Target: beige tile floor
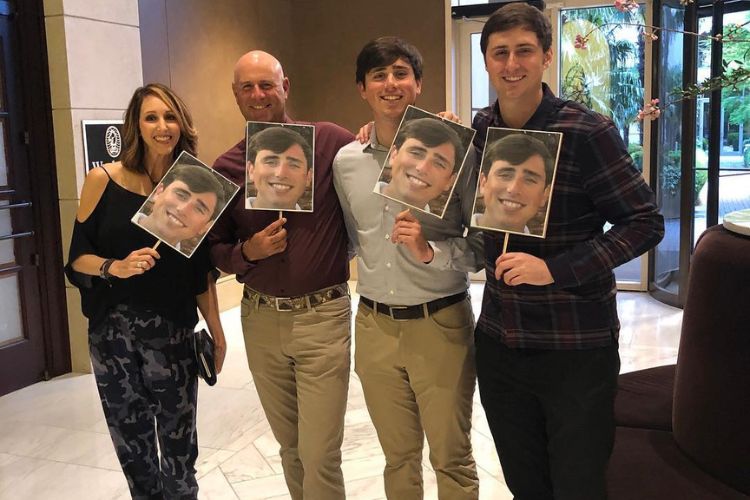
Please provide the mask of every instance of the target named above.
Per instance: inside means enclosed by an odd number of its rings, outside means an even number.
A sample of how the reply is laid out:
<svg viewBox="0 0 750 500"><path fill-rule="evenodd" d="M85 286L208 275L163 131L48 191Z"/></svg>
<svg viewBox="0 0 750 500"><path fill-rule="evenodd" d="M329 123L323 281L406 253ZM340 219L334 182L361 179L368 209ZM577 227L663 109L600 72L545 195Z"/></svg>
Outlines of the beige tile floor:
<svg viewBox="0 0 750 500"><path fill-rule="evenodd" d="M72 500L129 499L126 483L120 471L102 415L92 375L69 374L47 382L42 382L0 398L0 500ZM288 498L275 443L263 414L246 364L238 311L236 307L222 314L229 344L229 351L223 373L215 387L201 386L199 392L199 431L200 455L197 467L202 499L279 499ZM675 362L682 314L680 310L659 303L646 294L629 292L617 295L622 324L620 352L623 372ZM367 500L384 498L381 474L384 462L364 401L359 380L352 372L343 449L343 469L349 499ZM474 402L474 421L472 439L480 480L480 498L498 500L512 498L505 485L478 395ZM425 499L437 499L435 481L424 452ZM481 299L481 285L475 283L472 287L473 303L478 315Z"/></svg>

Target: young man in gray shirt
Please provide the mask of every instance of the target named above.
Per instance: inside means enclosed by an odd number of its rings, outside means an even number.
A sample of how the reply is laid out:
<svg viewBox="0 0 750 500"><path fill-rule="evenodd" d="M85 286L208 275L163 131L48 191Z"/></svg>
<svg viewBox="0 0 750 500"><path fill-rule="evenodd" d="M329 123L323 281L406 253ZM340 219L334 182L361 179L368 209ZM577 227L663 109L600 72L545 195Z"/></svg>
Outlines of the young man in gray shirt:
<svg viewBox="0 0 750 500"><path fill-rule="evenodd" d="M444 218L405 209L402 204L372 192L408 104L413 104L421 91L422 59L416 48L396 37L383 37L368 43L358 55L356 80L361 95L373 112L374 126L365 145L355 141L340 150L334 161L334 182L342 207L349 236L357 256L359 304L355 324L355 370L362 383L367 406L386 458L384 476L386 496L393 500L422 499L422 449L425 434L430 445L430 460L436 475L440 500L475 500L478 496L478 480L470 442L472 400L475 384L473 333L474 321L468 292L467 270L475 270L483 265L462 236L470 216L475 184L473 163L464 167Z"/></svg>

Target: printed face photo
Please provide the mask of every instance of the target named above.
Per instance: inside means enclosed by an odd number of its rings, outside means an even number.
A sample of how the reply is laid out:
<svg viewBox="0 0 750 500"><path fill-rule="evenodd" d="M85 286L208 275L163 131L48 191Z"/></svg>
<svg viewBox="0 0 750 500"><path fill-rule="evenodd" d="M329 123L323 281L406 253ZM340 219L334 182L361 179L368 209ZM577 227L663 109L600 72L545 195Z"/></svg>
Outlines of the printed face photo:
<svg viewBox="0 0 750 500"><path fill-rule="evenodd" d="M548 197L549 186L545 184L544 160L538 155L534 155L519 165L513 165L503 160L497 160L492 164L488 173L480 175L480 193L485 203L485 211L482 219L483 225L494 227L505 227L517 232L523 232L528 221L544 208Z"/></svg>
<svg viewBox="0 0 750 500"><path fill-rule="evenodd" d="M471 226L486 229L543 237L546 233L547 217L559 149L561 142L561 134L544 132L494 128L490 128L481 166Z"/></svg>
<svg viewBox="0 0 750 500"><path fill-rule="evenodd" d="M405 114L385 162L378 182L373 191L408 206L442 218L462 167L468 149L474 135L473 130L445 120L410 105Z"/></svg>
<svg viewBox="0 0 750 500"><path fill-rule="evenodd" d="M209 230L238 189L240 188L184 151L168 171L140 209L132 218L132 222L144 229L166 244L189 257Z"/></svg>
<svg viewBox="0 0 750 500"><path fill-rule="evenodd" d="M393 198L401 200L410 205L417 206L424 206L444 192L450 190L455 180L454 168L456 151L454 146L448 142L432 147L428 146L418 139L410 138L405 140L400 147L393 146L390 153L391 181L382 192Z"/></svg>
<svg viewBox="0 0 750 500"><path fill-rule="evenodd" d="M210 225L210 220L218 202L218 197L214 192L194 193L184 181L175 180L165 187L164 184L159 184L152 198L153 206L151 215L147 218L152 229L159 234L166 241L174 245L183 240L205 233Z"/></svg>
<svg viewBox="0 0 750 500"><path fill-rule="evenodd" d="M312 212L314 171L313 166L313 149L311 145L314 140L314 127L310 126L248 122L247 126L246 185L246 208L266 210Z"/></svg>
<svg viewBox="0 0 750 500"><path fill-rule="evenodd" d="M254 208L284 209L295 209L298 201L312 182L312 173L308 165L302 148L298 144L294 144L284 151L279 153L269 150L262 150L258 151L255 162L247 162L247 174L254 184L257 191Z"/></svg>

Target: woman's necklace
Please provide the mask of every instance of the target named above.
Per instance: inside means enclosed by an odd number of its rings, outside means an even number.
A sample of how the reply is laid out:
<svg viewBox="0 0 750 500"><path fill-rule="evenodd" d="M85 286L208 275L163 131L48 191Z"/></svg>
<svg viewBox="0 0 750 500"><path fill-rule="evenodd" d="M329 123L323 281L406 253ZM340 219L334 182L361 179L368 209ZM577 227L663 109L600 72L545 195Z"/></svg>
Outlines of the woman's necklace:
<svg viewBox="0 0 750 500"><path fill-rule="evenodd" d="M151 183L151 186L152 190L157 186L157 182L152 178L150 173L146 170L144 168L145 172L145 173Z"/></svg>

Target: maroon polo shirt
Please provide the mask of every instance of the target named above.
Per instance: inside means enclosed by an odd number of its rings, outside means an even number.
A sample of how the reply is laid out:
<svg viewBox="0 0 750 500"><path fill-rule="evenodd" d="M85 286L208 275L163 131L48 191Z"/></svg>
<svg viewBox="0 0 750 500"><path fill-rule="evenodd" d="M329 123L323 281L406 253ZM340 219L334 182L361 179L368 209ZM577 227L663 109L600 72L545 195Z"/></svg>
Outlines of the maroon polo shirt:
<svg viewBox="0 0 750 500"><path fill-rule="evenodd" d="M266 294L283 297L300 295L348 281L349 275L347 252L347 236L341 208L333 184L332 162L339 149L353 140L353 134L330 122L297 122L286 118L286 122L315 126L314 213L285 212L288 243L285 251L257 261L247 261L242 254L241 244L278 218L278 211L248 210L244 208L245 160L246 146L245 138L217 159L213 166L217 171L242 187L212 229L208 236L211 258L214 265L226 273L235 274L238 281Z"/></svg>

